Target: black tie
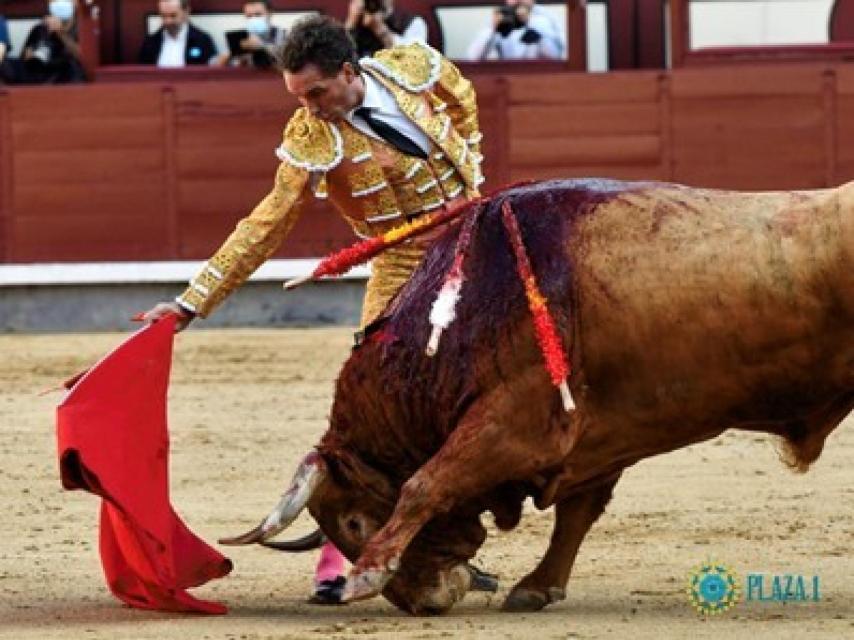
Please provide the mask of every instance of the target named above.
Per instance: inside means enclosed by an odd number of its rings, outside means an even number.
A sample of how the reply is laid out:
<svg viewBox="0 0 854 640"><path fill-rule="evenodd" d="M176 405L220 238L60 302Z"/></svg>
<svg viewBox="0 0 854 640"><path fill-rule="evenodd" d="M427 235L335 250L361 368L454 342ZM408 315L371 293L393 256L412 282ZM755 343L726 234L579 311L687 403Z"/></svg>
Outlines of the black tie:
<svg viewBox="0 0 854 640"><path fill-rule="evenodd" d="M374 118L369 107L360 107L354 110L354 114L362 117L372 130L381 138L401 152L407 155L414 156L423 159L427 159L427 154L411 139L393 127L379 119Z"/></svg>

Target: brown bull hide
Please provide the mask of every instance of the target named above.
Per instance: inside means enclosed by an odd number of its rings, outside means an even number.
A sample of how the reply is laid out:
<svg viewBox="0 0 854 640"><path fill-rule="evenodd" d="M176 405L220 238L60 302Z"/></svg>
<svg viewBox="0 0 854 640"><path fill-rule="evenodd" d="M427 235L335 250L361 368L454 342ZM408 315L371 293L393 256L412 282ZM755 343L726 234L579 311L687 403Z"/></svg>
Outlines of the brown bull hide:
<svg viewBox="0 0 854 640"><path fill-rule="evenodd" d="M424 357L430 307L452 258L456 229L440 238L409 282L343 368L338 381L330 427L319 446L331 472L308 505L324 531L356 563L347 588L352 597L364 597L382 590L392 601L411 612L447 610L466 587L449 585L456 568L473 556L486 535L477 518L483 510L493 511L500 526L515 526L524 496L531 495L541 509L556 503L555 534L542 562L514 588L504 605L511 609L536 609L561 598L582 537L603 510L623 469L641 459L714 437L730 427L780 434L790 447L792 465L803 470L819 456L826 437L854 407L854 187L811 192L741 193L686 188L667 184L569 181L522 186L497 194L486 206L473 241L456 320L446 332L435 359ZM579 408L567 417L546 374L500 216L503 201L512 203L540 286L548 300L574 369L570 386Z"/></svg>

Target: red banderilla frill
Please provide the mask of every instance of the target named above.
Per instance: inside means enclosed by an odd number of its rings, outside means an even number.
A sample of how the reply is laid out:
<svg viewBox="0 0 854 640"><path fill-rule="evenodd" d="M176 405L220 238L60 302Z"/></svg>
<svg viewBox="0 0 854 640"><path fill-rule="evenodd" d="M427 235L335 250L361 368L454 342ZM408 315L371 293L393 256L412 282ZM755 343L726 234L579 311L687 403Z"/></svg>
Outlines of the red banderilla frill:
<svg viewBox="0 0 854 640"><path fill-rule="evenodd" d="M411 238L431 230L460 216L471 202L462 203L432 215L426 214L412 221L394 228L381 235L358 242L323 259L310 275L304 276L287 281L284 285L284 289L292 289L306 282L326 276L334 276L341 275L354 267L364 263L382 252Z"/></svg>
<svg viewBox="0 0 854 640"><path fill-rule="evenodd" d="M505 200L502 206L502 219L515 255L517 264L517 271L524 287L529 308L532 315L537 340L545 361L546 368L554 385L559 388L564 408L567 412L574 409L575 405L570 392L567 381L570 371L568 360L565 354L552 317L548 309L546 298L542 295L537 285L517 222L509 201Z"/></svg>

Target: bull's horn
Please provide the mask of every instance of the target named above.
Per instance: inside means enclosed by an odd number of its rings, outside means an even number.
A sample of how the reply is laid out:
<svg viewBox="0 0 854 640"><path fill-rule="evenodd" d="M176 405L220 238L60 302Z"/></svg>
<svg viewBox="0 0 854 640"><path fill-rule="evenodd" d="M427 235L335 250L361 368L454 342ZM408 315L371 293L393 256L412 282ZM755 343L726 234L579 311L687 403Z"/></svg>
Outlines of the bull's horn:
<svg viewBox="0 0 854 640"><path fill-rule="evenodd" d="M310 452L301 462L288 488L275 508L255 529L235 537L220 539L219 543L225 545L243 545L261 542L275 536L290 525L297 517L306 505L316 487L322 482L326 474L326 466L321 456L316 452Z"/></svg>
<svg viewBox="0 0 854 640"><path fill-rule="evenodd" d="M318 528L313 532L295 540L279 541L262 541L260 544L266 547L281 551L292 552L300 552L307 551L319 548L326 542L326 538L322 531Z"/></svg>

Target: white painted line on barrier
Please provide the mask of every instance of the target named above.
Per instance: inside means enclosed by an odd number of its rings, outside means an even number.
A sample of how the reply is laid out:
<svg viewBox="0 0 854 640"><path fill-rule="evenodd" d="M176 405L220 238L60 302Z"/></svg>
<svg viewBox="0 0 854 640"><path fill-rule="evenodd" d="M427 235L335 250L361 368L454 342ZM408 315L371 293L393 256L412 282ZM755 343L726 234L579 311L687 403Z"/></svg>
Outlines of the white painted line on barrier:
<svg viewBox="0 0 854 640"><path fill-rule="evenodd" d="M11 287L49 285L109 284L171 283L189 281L201 268L203 261L160 261L154 262L47 263L0 265L0 287ZM250 277L250 281L282 281L310 274L320 261L319 259L274 259L266 262ZM342 279L365 279L371 274L368 266L360 266L343 275Z"/></svg>

